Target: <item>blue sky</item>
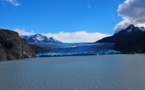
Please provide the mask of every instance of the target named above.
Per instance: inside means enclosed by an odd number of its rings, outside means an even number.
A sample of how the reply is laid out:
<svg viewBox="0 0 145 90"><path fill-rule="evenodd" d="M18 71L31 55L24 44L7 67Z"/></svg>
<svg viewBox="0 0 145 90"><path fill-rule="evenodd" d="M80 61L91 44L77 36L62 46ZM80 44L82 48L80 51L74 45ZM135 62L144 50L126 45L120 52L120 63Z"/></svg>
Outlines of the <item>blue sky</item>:
<svg viewBox="0 0 145 90"><path fill-rule="evenodd" d="M125 3L125 1L132 1L130 0L0 0L0 10L1 12L0 17L1 25L0 23L0 28L6 28L14 30L23 30L27 32L48 34L51 36L62 33L75 33L80 31L80 32L84 31L86 33L96 33L96 32L104 34L113 34L114 32L113 30L120 21L122 21L122 17L119 17L117 12L119 5ZM57 39L59 38L58 36Z"/></svg>

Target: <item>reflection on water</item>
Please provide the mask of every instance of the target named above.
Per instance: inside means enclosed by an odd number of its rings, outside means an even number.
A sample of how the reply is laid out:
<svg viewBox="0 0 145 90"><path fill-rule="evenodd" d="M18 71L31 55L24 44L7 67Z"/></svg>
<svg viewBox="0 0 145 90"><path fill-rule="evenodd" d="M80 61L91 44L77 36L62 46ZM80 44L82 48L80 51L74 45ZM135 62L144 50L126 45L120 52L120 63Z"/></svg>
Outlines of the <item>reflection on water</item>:
<svg viewBox="0 0 145 90"><path fill-rule="evenodd" d="M89 56L67 57L60 57L38 58L29 60L2 62L0 62L0 90L145 90L145 55L114 55L116 56L110 55L112 56Z"/></svg>

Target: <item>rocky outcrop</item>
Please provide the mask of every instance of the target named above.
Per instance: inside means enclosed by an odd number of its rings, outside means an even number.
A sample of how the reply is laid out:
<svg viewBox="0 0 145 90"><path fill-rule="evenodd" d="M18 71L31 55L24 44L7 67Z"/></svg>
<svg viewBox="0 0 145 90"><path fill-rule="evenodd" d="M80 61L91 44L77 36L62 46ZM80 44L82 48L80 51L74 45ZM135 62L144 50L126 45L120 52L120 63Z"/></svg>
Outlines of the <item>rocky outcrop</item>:
<svg viewBox="0 0 145 90"><path fill-rule="evenodd" d="M5 60L14 60L19 59L30 58L35 57L35 53L34 52L31 48L29 44L23 39L19 37L18 33L13 31L2 29L0 29L0 61Z"/></svg>

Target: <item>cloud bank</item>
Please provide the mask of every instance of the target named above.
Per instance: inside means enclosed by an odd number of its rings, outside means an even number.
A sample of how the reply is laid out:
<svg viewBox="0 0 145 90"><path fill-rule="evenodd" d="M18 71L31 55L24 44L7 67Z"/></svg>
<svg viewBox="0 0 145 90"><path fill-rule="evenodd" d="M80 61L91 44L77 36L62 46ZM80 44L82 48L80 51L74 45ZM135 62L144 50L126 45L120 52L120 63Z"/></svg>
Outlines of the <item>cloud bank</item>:
<svg viewBox="0 0 145 90"><path fill-rule="evenodd" d="M0 0L3 5L3 6L7 6L4 4L11 4L13 6L17 6L15 7L20 6L22 5L16 0Z"/></svg>
<svg viewBox="0 0 145 90"><path fill-rule="evenodd" d="M99 33L97 32L93 33L89 33L85 31L78 31L74 32L66 32L52 33L46 33L48 34L44 33L42 34L48 37L52 37L60 41L67 43L73 43L76 42L74 43L81 42L94 42L105 37L110 36L111 35ZM25 29L20 30L22 29L15 29L14 31L18 32L20 36L21 35L33 35L36 34L32 31L30 32L25 31Z"/></svg>
<svg viewBox="0 0 145 90"><path fill-rule="evenodd" d="M89 33L85 31L77 31L75 32L60 32L56 34L49 33L47 34L43 34L49 37L54 37L54 38L63 42L71 43L76 42L94 42L105 37L109 36L111 35L99 33L97 32L93 33Z"/></svg>
<svg viewBox="0 0 145 90"><path fill-rule="evenodd" d="M29 32L25 31L24 27L23 29L15 29L14 31L19 33L19 35L34 35L35 33L33 31Z"/></svg>
<svg viewBox="0 0 145 90"><path fill-rule="evenodd" d="M122 17L123 19L122 21L117 24L114 30L116 31L114 32L117 32L127 27L128 25L133 24L136 26L142 27L143 25L145 28L145 0L125 0L125 1L124 3L119 5L118 10L118 15Z"/></svg>

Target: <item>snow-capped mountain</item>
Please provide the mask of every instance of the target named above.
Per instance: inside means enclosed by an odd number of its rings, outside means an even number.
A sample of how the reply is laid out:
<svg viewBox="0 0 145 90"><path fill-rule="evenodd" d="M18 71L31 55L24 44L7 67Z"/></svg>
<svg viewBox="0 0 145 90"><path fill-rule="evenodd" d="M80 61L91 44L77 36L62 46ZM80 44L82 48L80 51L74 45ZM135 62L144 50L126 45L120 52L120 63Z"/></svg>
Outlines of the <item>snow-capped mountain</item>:
<svg viewBox="0 0 145 90"><path fill-rule="evenodd" d="M115 45L113 49L120 51L122 53L145 53L145 28L141 27L136 27L133 25L129 25L127 28L122 30L117 33L116 33L113 35L109 37L104 38L96 42L99 43L115 43Z"/></svg>
<svg viewBox="0 0 145 90"><path fill-rule="evenodd" d="M30 42L43 42L56 43L61 43L61 42L57 40L52 37L48 37L40 34L34 34L36 35L24 36L20 36L23 38L27 41Z"/></svg>
<svg viewBox="0 0 145 90"><path fill-rule="evenodd" d="M141 27L135 27L135 26L131 24L131 26L130 24L127 28L120 31L109 37L104 38L96 42L99 43L103 43L101 42L106 43L114 43L119 41L123 41L129 39L135 38L143 34L144 31L145 33L145 28Z"/></svg>
<svg viewBox="0 0 145 90"><path fill-rule="evenodd" d="M145 31L145 28L143 27L135 27L135 26L131 24L132 25L130 25L124 30L127 32L132 32L130 33L136 32Z"/></svg>

